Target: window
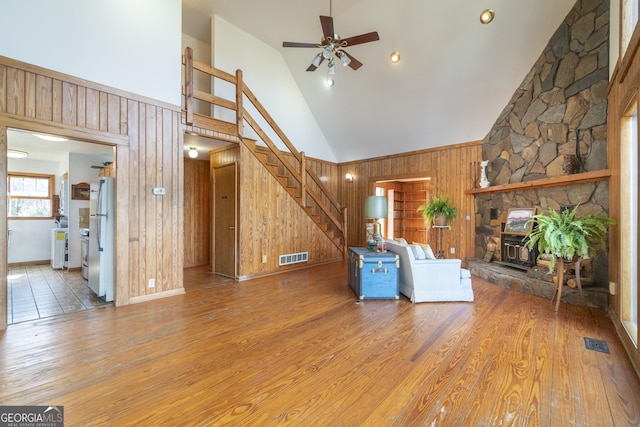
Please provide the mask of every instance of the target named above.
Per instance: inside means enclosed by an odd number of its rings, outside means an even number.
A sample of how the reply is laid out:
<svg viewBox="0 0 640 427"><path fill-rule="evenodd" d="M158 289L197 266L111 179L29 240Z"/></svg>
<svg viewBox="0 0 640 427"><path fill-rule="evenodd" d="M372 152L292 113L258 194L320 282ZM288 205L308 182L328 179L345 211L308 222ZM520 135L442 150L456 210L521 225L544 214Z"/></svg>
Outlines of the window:
<svg viewBox="0 0 640 427"><path fill-rule="evenodd" d="M638 339L638 247L639 243L638 238L639 225L638 206L639 181L638 172L638 114L637 101L634 101L630 109L626 111L622 119L621 146L621 189L621 199L631 201L628 205L621 205L620 220L621 228L630 231L621 234L621 281L620 285L621 295L621 321L630 337L637 347Z"/></svg>
<svg viewBox="0 0 640 427"><path fill-rule="evenodd" d="M623 57L631 40L632 35L638 22L638 0L622 0L621 21L621 30L620 53L620 57Z"/></svg>
<svg viewBox="0 0 640 427"><path fill-rule="evenodd" d="M8 172L8 216L10 219L33 218L49 218L53 217L52 206L53 188L55 179L53 175L47 175Z"/></svg>

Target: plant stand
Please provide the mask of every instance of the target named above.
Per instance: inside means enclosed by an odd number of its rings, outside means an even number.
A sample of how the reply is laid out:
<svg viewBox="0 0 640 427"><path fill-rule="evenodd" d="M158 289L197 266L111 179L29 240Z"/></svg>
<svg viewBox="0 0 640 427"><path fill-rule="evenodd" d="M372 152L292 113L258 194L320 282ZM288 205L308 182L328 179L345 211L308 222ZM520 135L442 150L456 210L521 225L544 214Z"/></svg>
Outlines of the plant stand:
<svg viewBox="0 0 640 427"><path fill-rule="evenodd" d="M445 258L444 253L444 251L442 247L442 230L448 228L448 226L444 226L434 225L433 228L437 229L438 239L437 250L435 254L436 259L443 259Z"/></svg>
<svg viewBox="0 0 640 427"><path fill-rule="evenodd" d="M561 298L562 294L562 290L564 282L564 274L566 265L573 263L575 271L576 279L576 283L580 293L580 295L584 300L584 295L582 289L580 275L582 257L578 257L575 261L567 261L563 259L556 259L557 278L556 290L551 300L551 304L555 300L553 299L557 297L555 309L556 313L558 311Z"/></svg>

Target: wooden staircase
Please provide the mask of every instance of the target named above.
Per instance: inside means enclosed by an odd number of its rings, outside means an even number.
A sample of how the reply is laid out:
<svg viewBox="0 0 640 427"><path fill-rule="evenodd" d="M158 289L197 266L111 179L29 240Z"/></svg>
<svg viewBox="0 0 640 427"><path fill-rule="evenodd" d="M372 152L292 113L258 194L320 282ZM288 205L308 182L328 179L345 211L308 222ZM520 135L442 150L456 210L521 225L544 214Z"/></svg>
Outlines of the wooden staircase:
<svg viewBox="0 0 640 427"><path fill-rule="evenodd" d="M193 60L193 49L186 47L183 59L185 70L185 84L183 90L185 101L184 125L190 126L192 131L207 136L211 133L230 141L244 144L265 168L309 216L319 228L341 252L344 259L347 250L346 210L329 191L312 169L308 167L304 152L299 152L289 140L248 87L243 82L241 69L232 75L200 62ZM194 71L204 73L214 79L220 79L235 85L235 100L231 101L194 88ZM193 108L195 100L235 112L235 123L196 113ZM281 150L243 106L248 100L261 117L261 121L267 124L279 139L279 143L286 147L288 151ZM259 138L260 145L257 140L243 136L244 125L249 126Z"/></svg>

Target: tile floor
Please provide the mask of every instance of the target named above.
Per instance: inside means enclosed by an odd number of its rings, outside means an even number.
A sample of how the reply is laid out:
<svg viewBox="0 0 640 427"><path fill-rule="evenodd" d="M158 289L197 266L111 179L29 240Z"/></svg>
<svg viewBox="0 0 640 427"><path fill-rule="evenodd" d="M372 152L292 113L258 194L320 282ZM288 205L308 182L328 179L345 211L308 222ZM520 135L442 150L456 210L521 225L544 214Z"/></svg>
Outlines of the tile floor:
<svg viewBox="0 0 640 427"><path fill-rule="evenodd" d="M8 266L8 297L7 302L8 324L16 323L78 311L90 309L110 304L97 297L89 288L80 271L53 270L50 265L30 265L26 266Z"/></svg>

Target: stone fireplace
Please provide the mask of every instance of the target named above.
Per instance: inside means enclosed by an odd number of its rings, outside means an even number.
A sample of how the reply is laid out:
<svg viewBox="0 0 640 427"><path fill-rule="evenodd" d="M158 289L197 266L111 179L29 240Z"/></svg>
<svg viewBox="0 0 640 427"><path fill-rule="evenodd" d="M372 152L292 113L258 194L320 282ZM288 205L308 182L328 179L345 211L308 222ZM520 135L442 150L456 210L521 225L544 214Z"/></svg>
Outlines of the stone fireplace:
<svg viewBox="0 0 640 427"><path fill-rule="evenodd" d="M487 259L487 242L501 237L501 228L511 208L536 208L538 213L578 204L577 216L589 213L608 215L609 189L607 163L607 117L609 2L604 0L578 0L556 32L483 141L483 160L488 160L487 172L490 188L476 188L470 191L475 197L476 231L475 256L477 260ZM522 243L508 240L502 248L495 251L494 260L503 263L507 260L520 270L526 269L532 254L523 252ZM599 253L591 261L583 275L588 275L593 286L608 290L608 258L606 253ZM551 282L551 276L542 279Z"/></svg>

